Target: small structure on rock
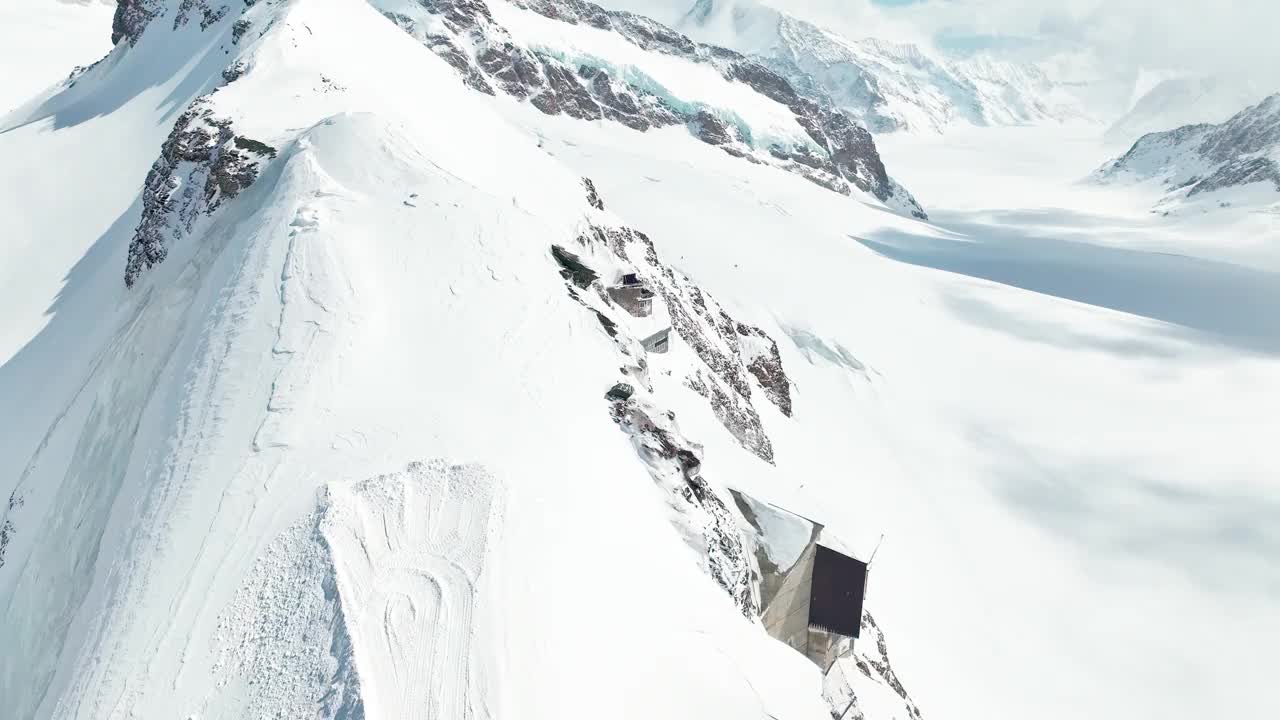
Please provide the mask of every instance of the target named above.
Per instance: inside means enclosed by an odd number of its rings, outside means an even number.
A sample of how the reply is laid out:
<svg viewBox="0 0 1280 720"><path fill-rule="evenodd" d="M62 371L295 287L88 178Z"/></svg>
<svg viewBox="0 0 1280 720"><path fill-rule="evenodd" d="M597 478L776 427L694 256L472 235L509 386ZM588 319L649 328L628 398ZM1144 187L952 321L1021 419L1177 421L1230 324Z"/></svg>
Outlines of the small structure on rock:
<svg viewBox="0 0 1280 720"><path fill-rule="evenodd" d="M796 649L825 671L837 657L851 650L853 642L860 634L868 565L844 551L835 539L824 534L823 525L732 489L730 493L746 521L745 534L753 538L756 559L760 570L759 580L761 620L770 635Z"/></svg>
<svg viewBox="0 0 1280 720"><path fill-rule="evenodd" d="M608 293L611 299L632 315L638 317L647 317L652 314L654 293L635 273L627 273L622 276L620 282L608 288Z"/></svg>
<svg viewBox="0 0 1280 720"><path fill-rule="evenodd" d="M661 354L669 351L669 341L671 328L667 327L641 340L642 346L648 351Z"/></svg>

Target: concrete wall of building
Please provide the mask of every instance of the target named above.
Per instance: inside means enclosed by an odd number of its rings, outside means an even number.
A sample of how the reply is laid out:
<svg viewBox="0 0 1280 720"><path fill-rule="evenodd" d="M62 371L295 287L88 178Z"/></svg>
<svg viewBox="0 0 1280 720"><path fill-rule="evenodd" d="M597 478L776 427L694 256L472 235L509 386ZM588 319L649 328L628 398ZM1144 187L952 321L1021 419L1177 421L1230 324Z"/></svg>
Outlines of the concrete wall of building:
<svg viewBox="0 0 1280 720"><path fill-rule="evenodd" d="M760 588L762 608L761 621L769 635L787 644L825 671L838 656L851 650L853 639L809 626L815 562L819 541L823 536L823 526L808 519L753 499L736 490L730 491L746 523L744 529L756 535L755 556L760 573ZM810 528L808 540L798 558L791 566L782 568L775 565L769 554L768 546L778 538L765 538L765 527L777 528L783 518ZM776 514L771 518L760 517L770 513Z"/></svg>
<svg viewBox="0 0 1280 720"><path fill-rule="evenodd" d="M813 662L824 671L828 669L838 656L851 651L853 639L816 628L807 628L805 655Z"/></svg>
<svg viewBox="0 0 1280 720"><path fill-rule="evenodd" d="M792 569L784 575L776 593L765 607L761 619L768 633L802 653L806 653L808 642L809 607L816 545L811 542Z"/></svg>
<svg viewBox="0 0 1280 720"><path fill-rule="evenodd" d="M640 317L646 317L652 314L654 293L643 285L623 285L608 288L607 292L615 302L633 316Z"/></svg>

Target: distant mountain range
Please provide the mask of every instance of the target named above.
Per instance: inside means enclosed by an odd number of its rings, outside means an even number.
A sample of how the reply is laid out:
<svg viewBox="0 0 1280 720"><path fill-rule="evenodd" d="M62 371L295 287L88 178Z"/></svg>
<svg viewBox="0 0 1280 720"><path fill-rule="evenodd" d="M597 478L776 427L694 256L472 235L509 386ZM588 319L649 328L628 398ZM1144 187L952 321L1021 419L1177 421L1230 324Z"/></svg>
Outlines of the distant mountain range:
<svg viewBox="0 0 1280 720"><path fill-rule="evenodd" d="M1106 142L1128 146L1146 134L1194 124L1207 123L1221 123L1243 108L1256 103L1267 94L1252 83L1237 78L1214 75L1173 77L1160 82L1138 98L1131 109L1110 126L1104 136Z"/></svg>
<svg viewBox="0 0 1280 720"><path fill-rule="evenodd" d="M1280 94L1274 94L1257 104L1238 112L1221 124L1193 124L1143 136L1123 155L1107 163L1094 174L1095 181L1102 183L1157 183L1168 189L1157 206L1168 212L1189 201L1211 198L1218 205L1280 201Z"/></svg>
<svg viewBox="0 0 1280 720"><path fill-rule="evenodd" d="M1080 98L1081 84L1031 63L1013 62L984 53L966 57L947 57L918 45L873 38L852 38L754 0L690 0L682 12L678 3L661 0L613 0L607 4L645 12L668 20L680 31L699 41L724 45L752 56L787 78L800 92L827 96L837 106L859 119L873 133L905 131L941 132L953 124L987 125L1015 125L1089 117Z"/></svg>

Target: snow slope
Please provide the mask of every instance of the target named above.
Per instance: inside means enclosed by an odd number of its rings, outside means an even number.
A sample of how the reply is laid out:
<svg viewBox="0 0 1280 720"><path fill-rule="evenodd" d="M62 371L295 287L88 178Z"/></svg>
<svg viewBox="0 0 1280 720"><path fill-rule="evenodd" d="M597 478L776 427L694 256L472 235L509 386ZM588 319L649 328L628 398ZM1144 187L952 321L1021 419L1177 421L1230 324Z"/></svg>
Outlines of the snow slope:
<svg viewBox="0 0 1280 720"><path fill-rule="evenodd" d="M566 717L620 706L623 716L701 717L713 711L817 718L824 713L816 671L763 634L703 569L699 548L673 530L671 501L610 417L604 393L618 377L617 345L568 293L548 248L573 241L590 211L580 181L494 113L437 58L362 1L257 4L243 13L251 28L234 41L236 17L177 23L176 4L77 83L0 137L7 153L31 145L33 154L78 168L74 182L131 189L87 204L82 216L64 218L56 195L37 183L14 188L29 213L5 212L6 232L26 239L28 225L59 247L46 251L32 243L5 250L30 265L27 288L61 288L36 295L55 309L43 322L13 313L28 329L0 372L3 404L27 408L0 432L7 498L1 632L0 690L13 717L260 716ZM164 230L168 252L126 287L123 276L130 247L152 226ZM162 140L195 98L233 137L173 135L153 168ZM156 167L185 183L218 177L213 196L173 189L170 202L151 203L139 193ZM236 159L263 145L276 152L247 177ZM52 268L33 261L57 251L80 258ZM217 173L229 166L244 182L234 196ZM253 68L229 84L221 73L240 59ZM709 415L707 402L676 382L675 388ZM610 627L617 651L600 646L599 627ZM717 424L720 451L738 441ZM444 669L418 674L400 661ZM109 162L120 147L132 162ZM60 151L62 132L78 141Z"/></svg>
<svg viewBox="0 0 1280 720"><path fill-rule="evenodd" d="M79 66L86 66L100 59L111 48L109 26L113 3L106 0L7 0L0 8L0 66L6 69L0 81L0 117L28 101L36 94L65 79Z"/></svg>
<svg viewBox="0 0 1280 720"><path fill-rule="evenodd" d="M780 472L765 479L746 466L733 468L734 483L755 495L823 522L865 556L886 533L869 580L869 608L886 633L894 669L925 717L941 712L957 717L1195 716L1204 712L1274 713L1264 670L1276 657L1252 638L1277 631L1272 516L1278 500L1270 436L1278 428L1268 400L1280 383L1276 351L1280 329L1265 308L1278 301L1274 271L1199 258L1144 208L1108 208L1109 192L1070 185L1098 158L1040 128L1009 129L960 149L949 135L928 144L906 134L885 140L886 156L941 209L937 228L850 212L789 177L756 170L738 174L730 162L654 136L641 145L607 128L585 133L558 120L520 113L547 138L546 148L594 179L605 202L627 214L645 214L655 243L734 311L771 317L795 391L794 426L770 427ZM1230 245L1231 228L1200 227L1205 245ZM1075 129L1096 145L1096 127Z"/></svg>
<svg viewBox="0 0 1280 720"><path fill-rule="evenodd" d="M864 557L886 535L870 577L866 639L838 669L853 685L863 717L1012 718L1270 716L1280 711L1270 690L1277 627L1275 411L1280 375L1274 272L1137 247L1156 227L1083 205L1049 208L1027 200L1042 156L925 143L907 137L887 151L945 210L934 226L822 187L776 164L746 161L676 125L647 130L554 112L508 93L483 94L434 47L427 17L412 31L362 0L179 4L140 0L141 16L110 56L72 86L0 127L3 336L0 405L24 409L0 418L3 565L0 569L0 648L0 696L14 718L483 717L828 717L819 673L753 622L741 553L723 515L728 485L821 521ZM610 302L603 283L637 272L658 291L652 318L634 318ZM647 352L639 341L669 319L671 351ZM1054 139L1037 135L1022 147L1047 151ZM1010 161L1021 174L972 161Z"/></svg>

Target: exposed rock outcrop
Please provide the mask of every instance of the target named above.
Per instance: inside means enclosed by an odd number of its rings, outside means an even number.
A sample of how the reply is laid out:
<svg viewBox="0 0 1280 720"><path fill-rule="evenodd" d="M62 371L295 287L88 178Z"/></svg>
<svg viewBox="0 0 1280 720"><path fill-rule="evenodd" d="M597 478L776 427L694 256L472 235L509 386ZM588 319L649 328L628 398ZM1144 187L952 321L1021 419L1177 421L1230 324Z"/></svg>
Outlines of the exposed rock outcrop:
<svg viewBox="0 0 1280 720"><path fill-rule="evenodd" d="M762 330L739 322L736 327L741 355L746 364L747 371L756 378L769 400L787 417L792 416L792 406L790 382L783 369L780 353L776 342Z"/></svg>
<svg viewBox="0 0 1280 720"><path fill-rule="evenodd" d="M181 0L174 18L173 29L177 29L184 26L191 20L198 17L201 29L206 30L212 25L226 16L231 9L229 4L224 0Z"/></svg>
<svg viewBox="0 0 1280 720"><path fill-rule="evenodd" d="M607 10L584 0L513 0L515 5L558 21L612 31L641 48L711 66L729 81L740 82L788 108L812 143L754 145L751 138L713 108L694 106L678 108L649 90L595 63L573 65L540 49L525 47L499 24L482 0L424 0L411 17L404 5L387 3L383 13L449 63L468 86L487 93L498 91L530 102L542 112L593 121L603 118L641 131L681 124L699 139L749 161L772 164L840 194L850 194L854 186L908 215L923 218L927 215L910 194L889 177L870 134L850 116L818 98L801 96L784 76L736 52L723 48L700 44L653 20L628 12ZM377 7L385 0L369 0Z"/></svg>
<svg viewBox="0 0 1280 720"><path fill-rule="evenodd" d="M1169 191L1156 207L1167 209L1175 206L1178 201L1230 188L1256 184L1265 189L1280 193L1280 93L1238 113L1221 125L1196 124L1143 136L1123 155L1107 163L1094 174L1094 179L1101 183L1156 181L1167 187Z"/></svg>
<svg viewBox="0 0 1280 720"><path fill-rule="evenodd" d="M742 446L767 462L773 462L773 448L754 403L752 379L785 417L792 413L790 387L776 342L760 329L735 320L718 303L687 277L661 261L650 237L626 226L611 226L592 221L577 238L579 254L554 245L551 252L578 299L587 304L576 289L604 303L603 308L589 305L595 312L622 313L610 327L625 325L626 312L611 300L597 273L584 257L601 256L635 274L660 300L676 336L695 353L699 362L684 378L685 385L704 397L717 418ZM604 205L593 185L586 179L588 204L597 209L594 200ZM643 351L624 345L624 351L642 357Z"/></svg>
<svg viewBox="0 0 1280 720"><path fill-rule="evenodd" d="M603 202L592 180L583 178L585 197L591 212L572 252L556 244L550 249L570 296L595 316L618 352L625 378L604 392L612 419L629 435L638 455L675 510L679 529L703 560L707 573L723 587L746 617L757 617L760 609L750 553L738 528L738 521L718 488L702 474L702 447L682 434L673 412L666 410L650 379L649 353L637 332L651 333L653 327L633 324L652 320L634 318L611 298L601 278L633 273L655 292L680 339L694 352L683 383L706 398L713 413L742 446L766 461L773 462L773 450L752 400L751 377L757 381L767 397L785 414L790 415L790 389L775 342L762 330L735 320L690 280L662 263L651 240L638 230L604 223Z"/></svg>
<svg viewBox="0 0 1280 720"><path fill-rule="evenodd" d="M6 553L10 543L17 532L14 516L17 510L23 506L24 500L15 490L9 497L6 510L0 523L0 568L4 567Z"/></svg>
<svg viewBox="0 0 1280 720"><path fill-rule="evenodd" d="M897 676L890 663L885 635L870 613L864 610L861 620L860 637L854 644L850 653L844 655L833 664L823 677L823 696L829 707L833 720L863 720L871 707L877 715L905 720L922 720L922 713Z"/></svg>
<svg viewBox="0 0 1280 720"><path fill-rule="evenodd" d="M733 515L720 495L702 475L701 447L691 442L681 434L671 413L663 413L651 404L632 397L620 397L611 390L610 415L630 437L633 445L655 480L668 491L669 501L684 521L687 538L701 545L700 553L705 559L707 572L727 592L744 616L755 618L759 613L758 602L752 584L752 575L748 552Z"/></svg>
<svg viewBox="0 0 1280 720"><path fill-rule="evenodd" d="M112 43L118 45L123 41L135 45L152 20L166 14L170 9L168 0L117 0L112 26ZM253 6L258 0L180 0L173 10L172 28L176 30L187 25L193 19L198 20L201 29L206 30L226 17L233 11Z"/></svg>
<svg viewBox="0 0 1280 720"><path fill-rule="evenodd" d="M861 637L855 659L858 669L869 678L887 685L903 701L910 716L916 720L921 720L922 716L918 707L911 698L891 666L885 635L869 612L864 611L861 623ZM874 638L874 649L867 648L867 641Z"/></svg>
<svg viewBox="0 0 1280 720"><path fill-rule="evenodd" d="M582 180L586 191L587 201L590 206L597 210L604 210L604 204L597 191L593 181L589 178L584 177Z"/></svg>
<svg viewBox="0 0 1280 720"><path fill-rule="evenodd" d="M745 359L736 328L738 324L719 305L688 278L661 262L651 240L643 233L630 228L592 226L579 239L580 245L608 248L615 256L632 265L650 288L662 298L676 335L696 353L702 366L687 376L685 384L707 399L715 415L743 446L767 462L773 462L773 448L752 401L752 390L747 367L750 360Z"/></svg>
<svg viewBox="0 0 1280 720"><path fill-rule="evenodd" d="M276 156L276 150L261 142L235 134L230 119L217 117L204 98L195 101L182 115L162 147L161 155L148 174L142 196L143 203L142 216L129 247L124 279L126 286L132 287L143 271L165 260L172 244L188 234L199 219L212 214L225 202L234 198L256 181L264 164Z"/></svg>
<svg viewBox="0 0 1280 720"><path fill-rule="evenodd" d="M163 10L164 0L117 0L117 5L113 18L111 39L113 44L118 44L123 41L127 41L131 45L136 43L151 20Z"/></svg>

